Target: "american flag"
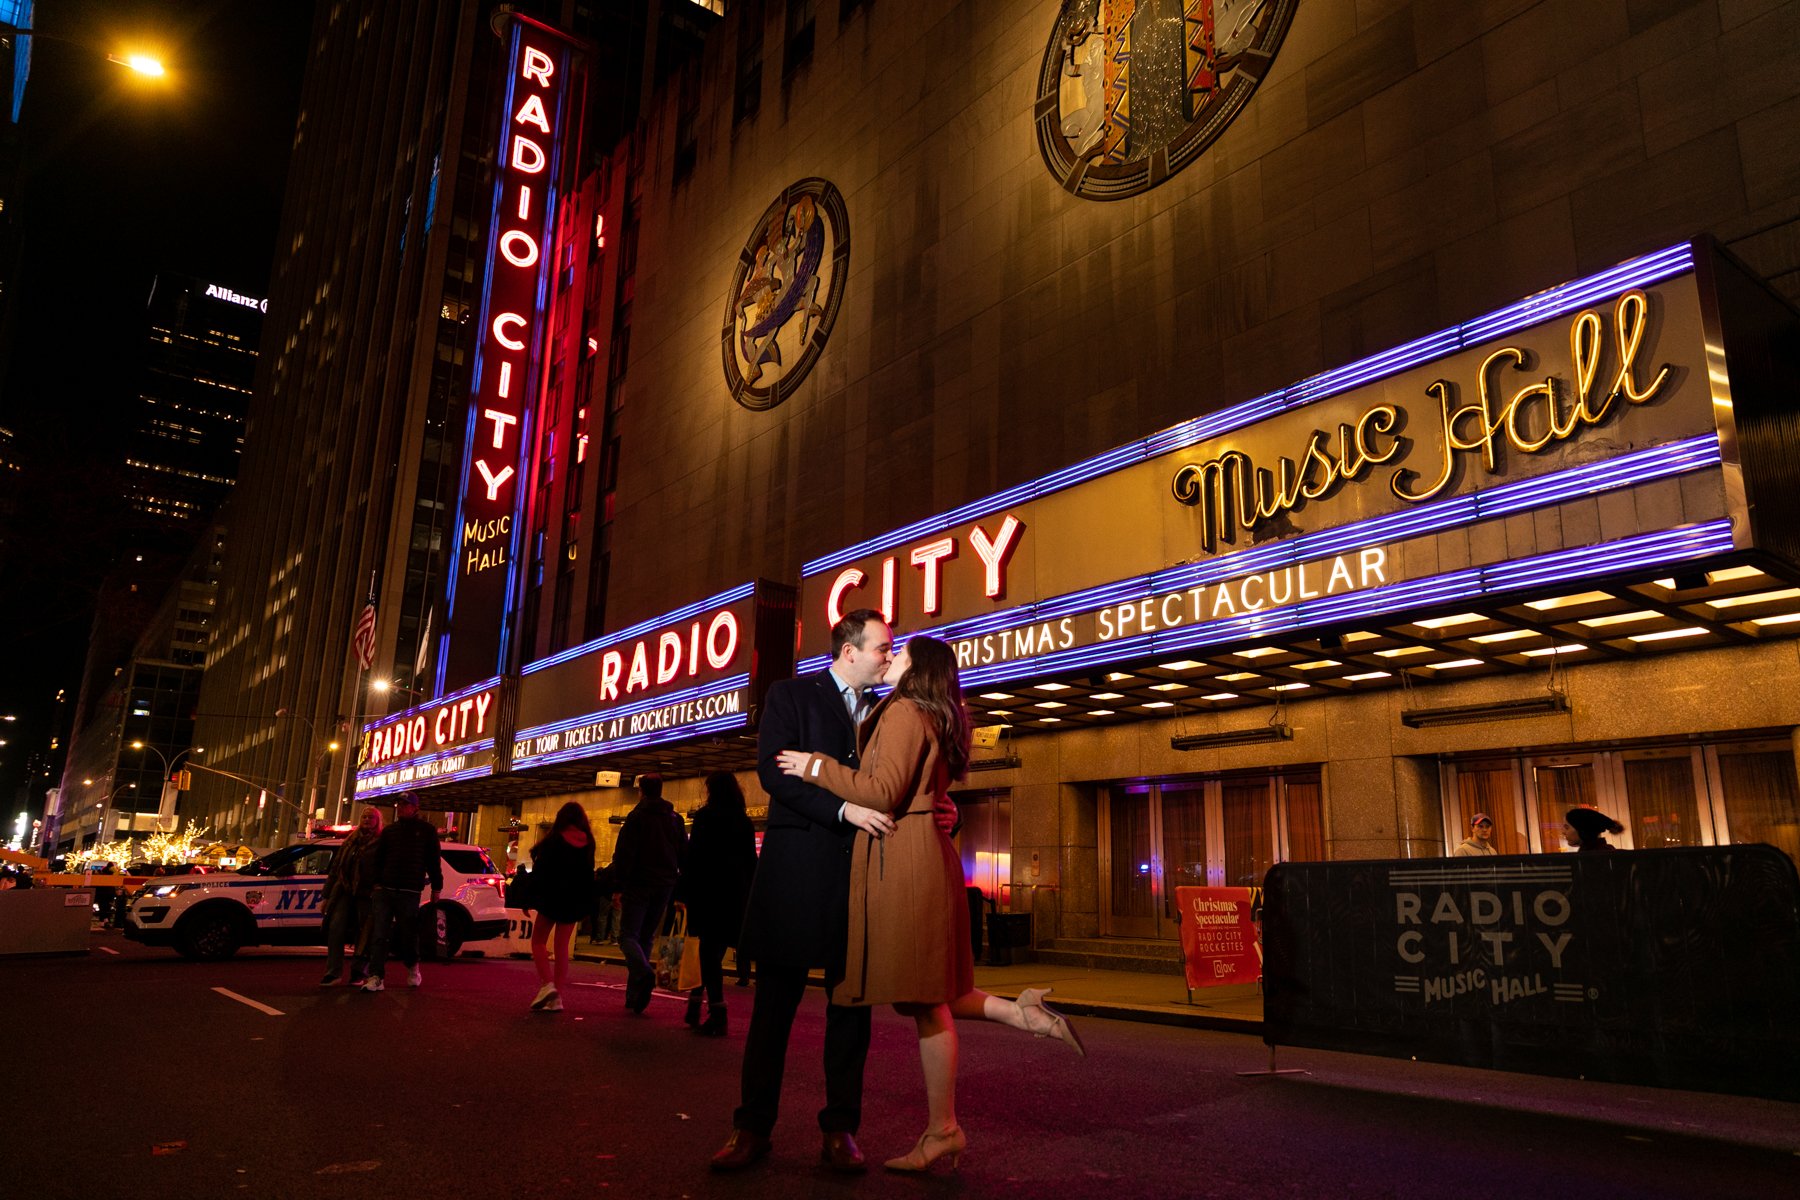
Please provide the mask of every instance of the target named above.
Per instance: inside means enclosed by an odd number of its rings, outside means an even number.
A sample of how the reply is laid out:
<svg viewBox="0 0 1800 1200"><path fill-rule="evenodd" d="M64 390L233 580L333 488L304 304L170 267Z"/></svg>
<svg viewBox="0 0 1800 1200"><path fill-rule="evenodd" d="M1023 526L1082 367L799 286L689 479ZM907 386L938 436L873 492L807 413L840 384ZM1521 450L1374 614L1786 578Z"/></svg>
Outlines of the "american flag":
<svg viewBox="0 0 1800 1200"><path fill-rule="evenodd" d="M353 635L353 646L359 668L365 670L369 669L374 661L376 641L375 636L377 613L374 598L373 594L359 616Z"/></svg>

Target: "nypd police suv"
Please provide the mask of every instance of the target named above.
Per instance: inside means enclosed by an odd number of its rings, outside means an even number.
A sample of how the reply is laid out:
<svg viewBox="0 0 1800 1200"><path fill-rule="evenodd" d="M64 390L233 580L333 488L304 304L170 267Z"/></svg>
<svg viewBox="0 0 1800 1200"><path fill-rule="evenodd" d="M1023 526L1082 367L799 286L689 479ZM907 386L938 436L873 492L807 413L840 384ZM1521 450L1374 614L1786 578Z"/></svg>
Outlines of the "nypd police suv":
<svg viewBox="0 0 1800 1200"><path fill-rule="evenodd" d="M289 846L254 861L235 872L158 877L138 894L128 910L124 931L128 939L156 946L172 946L187 958L210 961L228 958L245 945L323 945L324 885L331 858L344 839L334 836ZM444 842L440 847L444 887L437 904L431 905L428 891L422 894L423 917L436 923L438 954L452 958L464 943L501 936L507 928L503 889L504 879L482 847Z"/></svg>

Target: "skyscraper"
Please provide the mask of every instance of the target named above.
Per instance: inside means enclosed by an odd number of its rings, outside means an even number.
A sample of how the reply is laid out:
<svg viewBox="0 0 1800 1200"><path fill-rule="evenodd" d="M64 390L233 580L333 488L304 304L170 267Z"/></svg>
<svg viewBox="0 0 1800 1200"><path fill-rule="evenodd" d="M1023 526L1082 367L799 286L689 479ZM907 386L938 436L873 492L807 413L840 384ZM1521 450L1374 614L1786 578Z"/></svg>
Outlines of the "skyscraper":
<svg viewBox="0 0 1800 1200"><path fill-rule="evenodd" d="M342 758L318 768L329 742L372 704L350 652L352 628L367 602L378 610L370 678L392 683L399 704L435 684L456 552L462 469L473 438L522 433L471 405L483 312L502 219L522 208L563 247L564 258L542 260L543 288L556 296L569 289L593 216L577 184L634 119L643 97L718 20L711 8L686 1L445 5L418 0L363 0L319 7L303 91L241 478L226 515L232 533L201 709L205 764L232 774L198 773L192 807L226 830L255 843L296 827L306 815L293 803L249 805L254 779L285 801L328 773L336 795L347 777ZM509 100L511 37L526 24L570 66L556 77L571 86L540 119L558 126L554 155L535 167L531 196L496 207ZM561 347L584 345L582 317L555 333ZM541 362L531 366L538 380L558 368ZM573 362L557 383L574 388Z"/></svg>
<svg viewBox="0 0 1800 1200"><path fill-rule="evenodd" d="M155 280L147 305L148 331L145 366L125 461L128 503L151 526L186 542L224 500L236 478L266 301L222 285L165 272Z"/></svg>

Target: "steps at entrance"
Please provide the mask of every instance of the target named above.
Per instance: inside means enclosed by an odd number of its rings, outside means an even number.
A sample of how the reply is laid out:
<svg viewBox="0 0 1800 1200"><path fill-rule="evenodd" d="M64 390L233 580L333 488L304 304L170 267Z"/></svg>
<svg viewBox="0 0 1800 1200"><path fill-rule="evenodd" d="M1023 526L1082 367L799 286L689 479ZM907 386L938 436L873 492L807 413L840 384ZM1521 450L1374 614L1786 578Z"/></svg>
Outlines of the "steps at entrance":
<svg viewBox="0 0 1800 1200"><path fill-rule="evenodd" d="M1181 976L1183 967L1180 947L1178 943L1114 938L1059 938L1036 946L1035 957L1037 962L1097 969Z"/></svg>

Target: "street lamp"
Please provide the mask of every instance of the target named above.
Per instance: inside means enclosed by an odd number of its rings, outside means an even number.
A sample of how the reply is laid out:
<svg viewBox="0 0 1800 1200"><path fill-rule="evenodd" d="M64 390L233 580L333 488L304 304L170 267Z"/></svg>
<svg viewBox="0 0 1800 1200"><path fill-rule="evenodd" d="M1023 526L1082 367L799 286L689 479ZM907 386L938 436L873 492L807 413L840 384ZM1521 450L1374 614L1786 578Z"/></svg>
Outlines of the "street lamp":
<svg viewBox="0 0 1800 1200"><path fill-rule="evenodd" d="M141 752L148 752L155 755L163 765L164 770L162 787L159 791L157 817L159 821L163 815L161 811L169 783L174 781L176 770L185 756L196 753L204 753L203 748L191 747L178 752L171 761L157 748L141 740L135 740L130 743L130 747Z"/></svg>
<svg viewBox="0 0 1800 1200"><path fill-rule="evenodd" d="M324 746L315 757L310 759L305 781L308 797L307 819L313 820L322 807L320 800L321 786L318 781L320 771L331 754L340 749L340 742L336 738L324 740ZM316 724L309 718L286 707L276 710L276 718L289 717L304 722L311 733L313 744L319 744L320 737ZM338 726L343 725L340 718Z"/></svg>

